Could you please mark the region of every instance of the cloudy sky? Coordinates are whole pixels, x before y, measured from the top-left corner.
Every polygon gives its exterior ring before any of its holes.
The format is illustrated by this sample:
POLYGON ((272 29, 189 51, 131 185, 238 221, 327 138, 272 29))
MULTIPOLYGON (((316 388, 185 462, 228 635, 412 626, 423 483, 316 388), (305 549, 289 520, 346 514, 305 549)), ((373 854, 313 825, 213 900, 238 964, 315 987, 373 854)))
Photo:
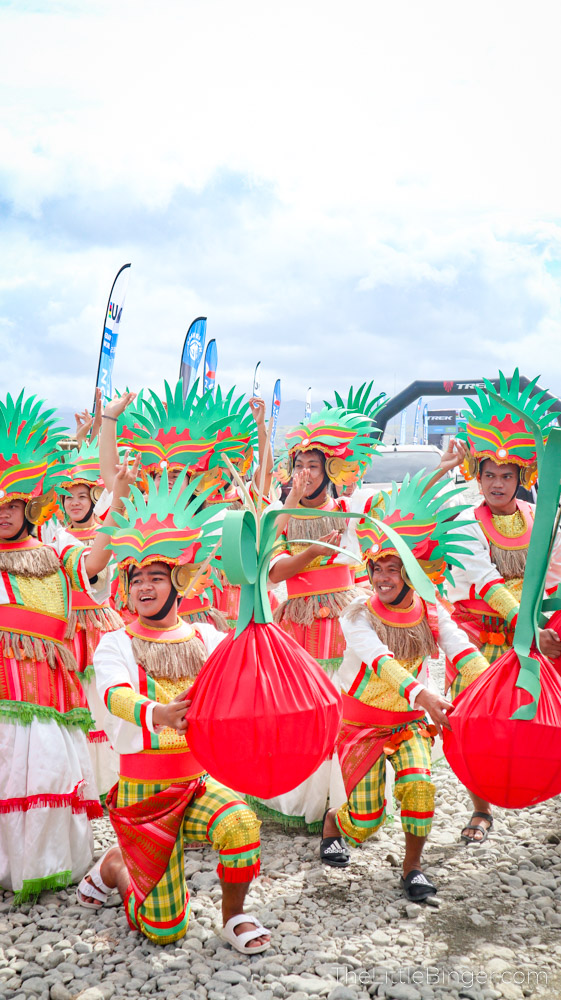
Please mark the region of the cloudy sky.
POLYGON ((267 396, 280 375, 284 398, 298 399, 312 383, 314 403, 369 376, 390 395, 416 377, 472 379, 516 366, 561 395, 561 172, 559 4, 554 2, 415 0, 153 0, 0 0, 0 392, 27 385, 56 403, 85 407, 92 396, 106 301, 114 274, 128 260, 133 264, 114 371, 116 386, 160 386, 164 378, 176 378, 183 337, 194 316, 208 315, 208 335, 217 338, 220 380, 250 390, 253 366, 262 360, 262 388, 267 396))

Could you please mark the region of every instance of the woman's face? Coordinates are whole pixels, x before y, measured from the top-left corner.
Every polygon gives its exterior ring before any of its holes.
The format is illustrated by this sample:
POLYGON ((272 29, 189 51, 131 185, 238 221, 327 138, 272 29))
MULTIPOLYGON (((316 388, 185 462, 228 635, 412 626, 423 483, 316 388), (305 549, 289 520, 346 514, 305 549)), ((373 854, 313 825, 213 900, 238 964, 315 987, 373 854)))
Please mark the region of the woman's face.
POLYGON ((64 497, 63 503, 65 512, 68 516, 73 524, 80 522, 87 518, 90 511, 92 502, 89 488, 83 484, 78 484, 68 488, 69 496, 64 497))
MULTIPOLYGON (((8 540, 17 535, 21 530, 24 524, 25 510, 25 502, 20 499, 15 499, 0 506, 0 540, 8 540)), ((28 532, 24 532, 20 537, 24 537, 28 532)))
POLYGON ((294 465, 294 472, 303 473, 307 476, 307 487, 304 496, 306 498, 312 494, 322 485, 325 475, 325 462, 323 454, 317 450, 313 450, 304 453, 302 452, 297 455, 294 465))

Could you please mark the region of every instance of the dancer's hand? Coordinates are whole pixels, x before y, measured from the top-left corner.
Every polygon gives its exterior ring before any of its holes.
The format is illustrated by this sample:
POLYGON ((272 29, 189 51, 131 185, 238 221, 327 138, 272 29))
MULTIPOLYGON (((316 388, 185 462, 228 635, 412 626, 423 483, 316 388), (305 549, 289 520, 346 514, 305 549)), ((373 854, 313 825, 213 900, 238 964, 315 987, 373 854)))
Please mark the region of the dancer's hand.
POLYGON ((561 639, 554 629, 545 628, 539 630, 539 648, 541 653, 553 660, 561 657, 561 639))
POLYGON ((134 400, 137 394, 133 392, 125 392, 120 396, 118 396, 106 403, 103 416, 114 419, 117 419, 134 400))
POLYGON ((188 722, 186 716, 191 704, 188 691, 187 690, 179 695, 166 705, 157 704, 153 710, 152 719, 154 726, 170 728, 174 729, 180 734, 185 734, 188 727, 188 722))
POLYGON ((319 538, 317 542, 312 543, 306 550, 306 554, 312 559, 323 556, 329 556, 333 555, 333 551, 321 543, 327 543, 339 547, 340 545, 342 532, 338 530, 334 530, 319 538))
POLYGON ((464 442, 450 437, 446 451, 443 454, 438 468, 444 472, 448 472, 461 464, 464 460, 467 454, 467 447, 464 442))
POLYGON ((250 409, 257 426, 264 426, 265 422, 265 410, 266 406, 265 401, 260 397, 254 396, 250 398, 249 403, 250 409))
POLYGON ((286 506, 299 503, 305 495, 310 485, 310 472, 306 469, 293 473, 291 488, 287 498, 286 506))
POLYGON ((415 700, 415 708, 420 707, 424 708, 428 713, 437 730, 440 737, 443 736, 442 728, 451 729, 450 723, 447 718, 447 712, 453 708, 452 703, 438 695, 431 692, 427 689, 425 689, 418 694, 415 700))

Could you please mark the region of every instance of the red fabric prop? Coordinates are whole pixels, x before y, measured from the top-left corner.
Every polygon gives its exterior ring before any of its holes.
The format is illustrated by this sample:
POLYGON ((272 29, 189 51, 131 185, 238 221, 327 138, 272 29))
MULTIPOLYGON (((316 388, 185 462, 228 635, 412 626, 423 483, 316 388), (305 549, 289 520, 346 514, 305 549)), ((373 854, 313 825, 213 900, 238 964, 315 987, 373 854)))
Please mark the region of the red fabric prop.
POLYGON ((190 691, 192 702, 188 715, 188 742, 196 757, 214 778, 241 793, 267 798, 289 791, 311 775, 333 750, 341 719, 342 707, 339 693, 314 659, 276 624, 256 624, 252 620, 237 639, 231 631, 207 660, 190 691))
MULTIPOLYGON (((529 700, 528 693, 515 686, 520 663, 514 650, 507 651, 454 700, 454 712, 448 715, 453 731, 444 730, 444 752, 451 767, 465 787, 483 799, 495 805, 508 808, 524 808, 561 793, 561 676, 546 657, 534 649, 530 655, 541 663, 541 693, 535 718, 531 721, 511 719, 512 714, 529 700)), ((548 627, 555 626, 552 618, 548 627)))

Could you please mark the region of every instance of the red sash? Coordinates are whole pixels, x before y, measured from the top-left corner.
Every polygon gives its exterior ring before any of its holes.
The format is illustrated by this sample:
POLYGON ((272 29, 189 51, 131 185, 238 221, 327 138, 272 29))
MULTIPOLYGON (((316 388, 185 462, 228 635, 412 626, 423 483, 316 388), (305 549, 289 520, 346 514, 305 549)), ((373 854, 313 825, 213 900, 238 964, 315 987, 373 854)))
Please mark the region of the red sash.
MULTIPOLYGON (((383 754, 390 755, 398 749, 401 743, 411 738, 412 732, 408 727, 410 722, 421 722, 425 717, 424 712, 390 712, 369 706, 342 692, 343 708, 343 719, 338 739, 337 746, 347 797, 383 754)), ((431 730, 427 729, 422 733, 432 737, 431 730)))
POLYGON ((353 583, 350 566, 346 565, 333 565, 308 569, 286 580, 288 599, 306 596, 334 593, 352 589, 353 583))
POLYGON ((11 632, 49 640, 61 643, 65 636, 67 625, 67 619, 57 617, 31 610, 27 608, 3 603, 0 607, 0 631, 11 632))
POLYGON ((115 830, 134 893, 136 905, 140 905, 159 882, 167 868, 186 810, 194 797, 202 795, 206 785, 197 778, 185 784, 173 784, 157 793, 127 807, 117 807, 118 783, 108 792, 106 803, 112 825, 115 830))

